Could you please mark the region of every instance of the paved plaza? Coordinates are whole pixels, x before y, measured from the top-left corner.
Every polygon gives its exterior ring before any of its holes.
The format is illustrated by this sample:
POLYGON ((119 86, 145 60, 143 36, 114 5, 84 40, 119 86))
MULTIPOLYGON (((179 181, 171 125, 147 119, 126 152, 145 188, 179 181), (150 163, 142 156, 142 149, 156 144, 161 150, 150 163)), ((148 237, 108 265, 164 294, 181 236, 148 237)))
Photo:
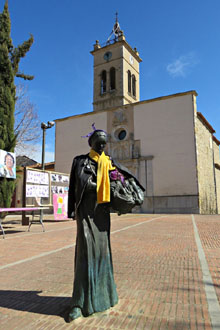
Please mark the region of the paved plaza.
POLYGON ((46 232, 42 232, 40 224, 32 224, 31 232, 27 232, 27 228, 16 221, 5 221, 4 226, 7 238, 0 237, 0 329, 132 329, 220 329, 220 216, 184 215, 159 215, 129 214, 122 216, 112 215, 111 238, 115 278, 119 299, 118 305, 104 312, 95 314, 86 318, 81 318, 67 325, 60 314, 64 307, 69 303, 72 292, 74 265, 74 255, 76 231, 76 223, 72 221, 44 221, 46 232))

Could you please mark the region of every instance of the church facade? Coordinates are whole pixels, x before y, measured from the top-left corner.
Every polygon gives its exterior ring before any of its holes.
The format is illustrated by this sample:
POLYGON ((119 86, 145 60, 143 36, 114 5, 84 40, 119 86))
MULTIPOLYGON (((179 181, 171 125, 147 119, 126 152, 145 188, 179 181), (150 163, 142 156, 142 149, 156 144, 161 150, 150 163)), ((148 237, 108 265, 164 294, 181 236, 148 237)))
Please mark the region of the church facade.
POLYGON ((139 180, 145 188, 145 200, 143 204, 136 212, 157 213, 189 213, 212 214, 220 213, 220 165, 219 148, 220 142, 214 135, 214 130, 203 115, 197 111, 196 100, 197 95, 196 91, 191 91, 140 101, 139 90, 139 63, 142 61, 137 50, 132 48, 126 41, 117 20, 113 29, 114 40, 108 40, 105 46, 101 47, 97 40, 92 53, 94 60, 94 79, 93 112, 68 117, 55 120, 56 124, 55 170, 69 173, 73 157, 89 152, 87 140, 80 137, 91 131, 91 124, 95 123, 96 128, 105 130, 108 135, 107 153, 127 167, 139 180))

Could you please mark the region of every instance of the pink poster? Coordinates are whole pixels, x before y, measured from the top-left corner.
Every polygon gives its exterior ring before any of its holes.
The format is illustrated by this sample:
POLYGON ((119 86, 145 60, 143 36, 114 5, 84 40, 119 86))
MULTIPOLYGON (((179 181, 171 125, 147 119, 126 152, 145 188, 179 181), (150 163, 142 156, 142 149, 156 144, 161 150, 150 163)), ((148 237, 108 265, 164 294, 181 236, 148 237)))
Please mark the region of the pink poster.
POLYGON ((64 193, 62 194, 53 194, 53 200, 54 218, 56 220, 63 220, 68 219, 67 214, 68 195, 69 194, 64 193))

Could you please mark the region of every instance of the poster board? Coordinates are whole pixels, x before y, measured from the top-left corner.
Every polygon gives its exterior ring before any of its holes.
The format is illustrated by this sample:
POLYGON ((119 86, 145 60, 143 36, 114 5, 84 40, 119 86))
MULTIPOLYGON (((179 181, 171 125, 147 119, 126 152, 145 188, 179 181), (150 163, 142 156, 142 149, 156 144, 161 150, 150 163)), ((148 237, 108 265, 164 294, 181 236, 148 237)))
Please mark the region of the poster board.
POLYGON ((26 190, 25 188, 26 194, 26 206, 46 205, 49 204, 50 197, 49 192, 49 174, 46 172, 39 170, 26 169, 26 190))
POLYGON ((68 219, 67 213, 68 203, 68 194, 66 193, 62 193, 58 194, 54 193, 53 196, 53 201, 54 219, 57 220, 63 220, 68 219))
POLYGON ((65 174, 58 173, 52 172, 54 173, 50 173, 51 189, 52 194, 58 194, 68 193, 69 181, 69 175, 65 174))
MULTIPOLYGON (((62 173, 58 172, 50 171, 35 169, 27 166, 24 179, 25 189, 25 206, 51 206, 51 208, 54 206, 53 201, 54 203, 53 194, 65 194, 68 199, 69 179, 69 174, 62 173)), ((66 202, 66 197, 63 196, 66 202)))
POLYGON ((15 153, 5 151, 0 149, 0 177, 5 177, 7 178, 16 179, 16 157, 15 153))

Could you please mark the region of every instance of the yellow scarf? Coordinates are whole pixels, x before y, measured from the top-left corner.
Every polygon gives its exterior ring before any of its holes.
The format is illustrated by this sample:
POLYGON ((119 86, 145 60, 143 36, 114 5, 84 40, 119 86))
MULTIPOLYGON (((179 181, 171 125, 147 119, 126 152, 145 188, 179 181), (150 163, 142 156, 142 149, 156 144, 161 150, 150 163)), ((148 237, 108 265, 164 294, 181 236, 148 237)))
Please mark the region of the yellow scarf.
POLYGON ((97 202, 98 204, 110 202, 110 187, 109 170, 113 170, 116 168, 112 166, 112 165, 110 158, 108 156, 107 157, 103 151, 101 155, 100 155, 92 149, 91 150, 89 154, 89 157, 96 162, 97 162, 98 166, 97 173, 97 202))

